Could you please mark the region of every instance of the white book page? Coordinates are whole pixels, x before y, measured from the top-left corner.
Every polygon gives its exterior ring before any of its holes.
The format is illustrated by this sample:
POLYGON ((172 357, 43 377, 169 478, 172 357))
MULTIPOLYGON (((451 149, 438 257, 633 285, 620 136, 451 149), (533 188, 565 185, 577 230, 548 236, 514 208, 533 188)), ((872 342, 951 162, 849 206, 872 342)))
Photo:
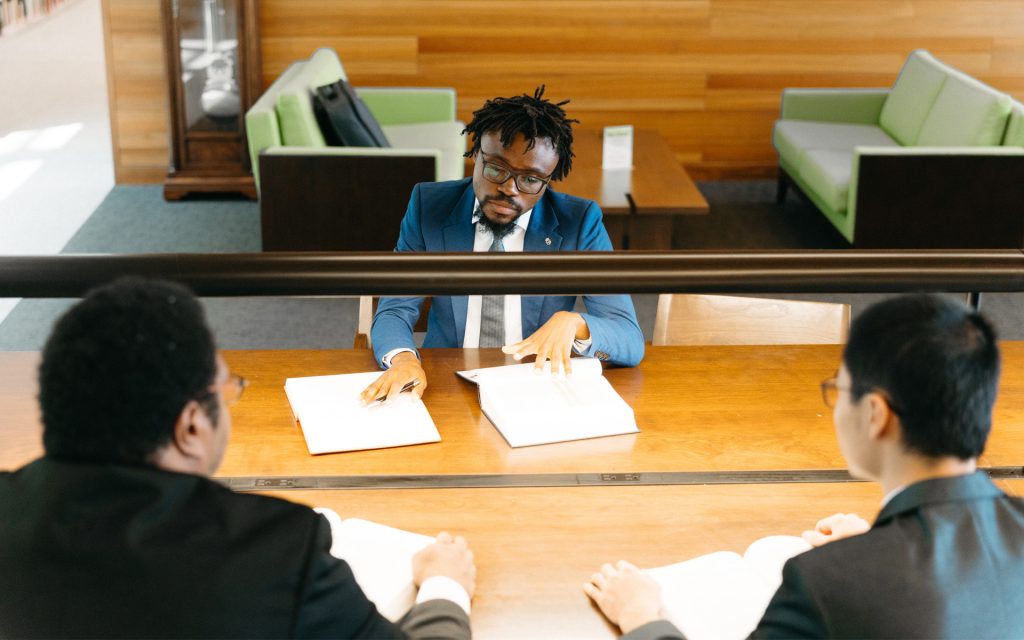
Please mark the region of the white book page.
POLYGON ((760 619, 771 595, 763 584, 755 577, 739 555, 732 552, 717 552, 679 563, 646 571, 662 586, 662 608, 667 618, 677 626, 689 640, 739 640, 747 637, 760 619))
POLYGON ((380 372, 291 378, 286 381, 285 390, 295 416, 300 423, 310 454, 317 454, 391 447, 440 441, 440 436, 422 400, 413 393, 404 393, 392 401, 364 406, 359 396, 362 390, 379 376, 380 372))
POLYGON ((783 567, 786 561, 792 557, 809 550, 813 547, 801 537, 778 535, 765 537, 757 540, 748 547, 744 554, 744 559, 748 567, 766 586, 773 596, 781 583, 783 567))
POLYGON ((756 627, 781 582, 782 567, 788 559, 812 548, 802 538, 791 536, 770 536, 756 541, 749 546, 742 558, 733 552, 713 553, 680 563, 647 570, 662 587, 663 609, 669 619, 691 640, 727 640, 747 638, 756 627))
POLYGON ((416 591, 412 570, 412 557, 435 540, 431 537, 356 518, 341 520, 337 513, 327 508, 317 508, 331 523, 333 540, 331 554, 344 560, 350 565, 357 582, 369 600, 373 601, 382 615, 394 622, 401 618, 415 603, 416 591))
MULTIPOLYGON (((541 379, 558 376, 550 374, 550 367, 547 368, 548 373, 535 373, 535 366, 533 362, 529 363, 474 369, 455 372, 458 376, 480 385, 484 380, 496 382, 514 381, 533 377, 541 379)), ((568 378, 583 377, 597 377, 602 376, 602 371, 601 361, 595 358, 571 358, 572 375, 568 378)))
POLYGON ((485 376, 480 384, 480 401, 482 409, 511 447, 518 447, 638 432, 633 411, 603 376, 577 375, 562 379, 528 374, 501 381, 485 376))

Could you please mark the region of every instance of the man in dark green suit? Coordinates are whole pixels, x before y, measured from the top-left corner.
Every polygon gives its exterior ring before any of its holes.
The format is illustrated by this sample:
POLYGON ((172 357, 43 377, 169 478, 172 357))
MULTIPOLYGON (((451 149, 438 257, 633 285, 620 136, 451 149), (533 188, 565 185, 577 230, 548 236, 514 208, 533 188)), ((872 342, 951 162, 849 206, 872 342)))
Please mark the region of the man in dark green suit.
MULTIPOLYGON (((819 523, 818 530, 804 535, 817 548, 788 560, 783 571, 783 580, 752 636, 758 638, 1007 638, 1024 636, 1024 501, 1004 495, 976 465, 989 434, 999 372, 999 354, 992 327, 981 315, 951 299, 928 294, 889 299, 865 311, 853 325, 838 374, 821 384, 826 403, 832 408, 839 445, 853 475, 879 482, 885 492, 883 508, 872 526, 853 516, 839 515, 819 523)), ((601 567, 584 589, 630 639, 681 638, 682 634, 669 622, 659 619, 660 592, 655 582, 628 563, 601 567)))
POLYGON ((412 560, 419 602, 397 625, 382 617, 360 589, 347 563, 330 555, 331 533, 327 520, 307 507, 271 497, 235 493, 207 477, 216 471, 232 430, 229 405, 241 395, 245 381, 231 373, 216 351, 200 305, 185 288, 168 283, 124 279, 92 292, 60 319, 44 350, 39 375, 45 456, 18 470, 0 474, 0 637, 253 638, 312 637, 349 638, 470 638, 468 612, 476 571, 466 541, 443 534, 412 560))

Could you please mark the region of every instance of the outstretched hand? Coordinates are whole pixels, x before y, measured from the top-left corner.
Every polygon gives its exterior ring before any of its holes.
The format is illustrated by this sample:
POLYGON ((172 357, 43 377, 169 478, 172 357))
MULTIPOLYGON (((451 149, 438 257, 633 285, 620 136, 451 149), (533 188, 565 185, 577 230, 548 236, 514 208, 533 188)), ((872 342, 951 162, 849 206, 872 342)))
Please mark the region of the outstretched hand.
POLYGON ((862 534, 868 531, 871 526, 867 521, 855 514, 838 513, 820 520, 813 530, 804 531, 802 535, 803 539, 814 547, 818 547, 837 540, 862 534))
POLYGON ((580 314, 573 312, 559 311, 529 337, 515 344, 502 347, 503 351, 518 360, 530 355, 536 355, 535 368, 539 371, 544 369, 545 363, 550 362, 550 370, 553 375, 571 375, 571 359, 573 343, 576 339, 585 340, 591 337, 586 321, 580 314))
POLYGON ((451 578, 462 585, 471 599, 475 592, 476 568, 473 554, 463 536, 452 536, 446 532, 442 532, 436 537, 436 541, 415 554, 412 561, 413 567, 414 583, 418 588, 428 577, 443 576, 451 578))
POLYGON ((609 621, 618 625, 623 634, 627 634, 638 627, 661 618, 661 588, 654 579, 629 562, 620 560, 615 566, 604 564, 599 571, 591 576, 590 581, 583 584, 583 590, 598 606, 609 621))

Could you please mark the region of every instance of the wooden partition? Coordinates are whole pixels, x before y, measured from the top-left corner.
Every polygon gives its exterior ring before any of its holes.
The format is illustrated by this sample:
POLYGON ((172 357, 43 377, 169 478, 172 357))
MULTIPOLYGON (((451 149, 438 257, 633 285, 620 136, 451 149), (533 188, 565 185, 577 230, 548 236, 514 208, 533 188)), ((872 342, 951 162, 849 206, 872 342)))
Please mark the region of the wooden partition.
MULTIPOLYGON (((943 60, 1019 99, 1024 99, 1024 11, 1019 0, 657 0, 524 0, 483 3, 464 0, 344 0, 262 0, 259 7, 264 86, 268 85, 288 64, 322 45, 336 48, 354 85, 451 86, 458 90, 458 116, 465 121, 489 97, 520 93, 545 83, 552 99, 571 98, 570 113, 588 127, 627 123, 660 130, 680 161, 698 177, 774 176, 776 157, 770 143, 771 124, 777 116, 781 88, 795 86, 890 86, 910 50, 926 47, 943 60)), ((160 40, 159 3, 142 0, 103 0, 116 176, 119 183, 160 182, 167 171, 166 85, 160 40)))

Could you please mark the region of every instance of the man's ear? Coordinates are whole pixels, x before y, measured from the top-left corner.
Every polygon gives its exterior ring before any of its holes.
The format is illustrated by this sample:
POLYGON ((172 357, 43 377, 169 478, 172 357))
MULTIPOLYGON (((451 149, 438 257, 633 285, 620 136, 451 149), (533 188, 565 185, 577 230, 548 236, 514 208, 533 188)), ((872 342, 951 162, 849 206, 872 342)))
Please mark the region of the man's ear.
POLYGON ((208 416, 196 400, 191 400, 186 403, 175 424, 171 444, 182 457, 193 460, 205 458, 205 443, 201 435, 203 430, 211 427, 208 416))
POLYGON ((881 440, 892 436, 898 428, 894 421, 898 418, 890 406, 887 398, 883 394, 872 392, 865 395, 869 405, 869 414, 868 437, 873 440, 881 440))

